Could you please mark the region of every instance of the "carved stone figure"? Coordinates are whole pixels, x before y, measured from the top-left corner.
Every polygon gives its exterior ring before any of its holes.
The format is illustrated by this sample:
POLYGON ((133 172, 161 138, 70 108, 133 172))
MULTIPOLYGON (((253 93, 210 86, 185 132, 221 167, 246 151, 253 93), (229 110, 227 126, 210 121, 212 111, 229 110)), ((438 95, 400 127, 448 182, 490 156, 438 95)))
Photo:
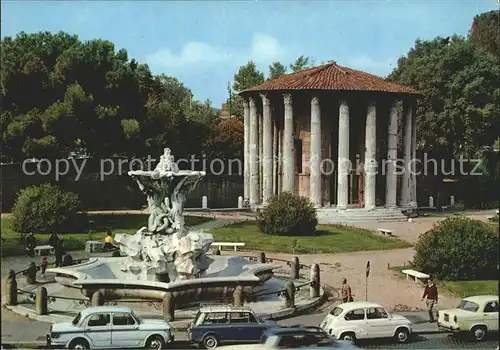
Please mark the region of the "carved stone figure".
POLYGON ((129 277, 140 279, 154 279, 157 272, 167 272, 170 281, 200 277, 209 266, 209 260, 206 254, 213 240, 212 235, 198 232, 190 232, 185 225, 183 213, 184 205, 187 195, 196 185, 205 174, 205 172, 179 170, 170 149, 166 148, 157 165, 153 171, 132 171, 128 173, 138 184, 141 191, 146 195, 150 214, 148 220, 147 227, 142 227, 135 235, 117 234, 115 240, 120 247, 121 252, 128 257, 122 267, 122 271, 127 273, 129 277))

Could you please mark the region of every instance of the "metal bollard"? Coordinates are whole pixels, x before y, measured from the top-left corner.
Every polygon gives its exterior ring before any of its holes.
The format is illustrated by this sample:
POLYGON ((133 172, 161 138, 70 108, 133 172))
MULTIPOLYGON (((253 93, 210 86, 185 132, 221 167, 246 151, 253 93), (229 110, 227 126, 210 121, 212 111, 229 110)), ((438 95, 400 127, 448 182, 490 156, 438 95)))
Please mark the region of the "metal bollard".
POLYGON ((207 209, 208 207, 208 200, 207 196, 203 196, 202 199, 202 209, 207 209))
POLYGON ((266 257, 264 252, 260 252, 259 257, 259 258, 258 262, 261 263, 266 263, 266 257))
POLYGON ((284 285, 285 291, 285 308, 294 308, 295 306, 295 295, 296 289, 294 284, 292 280, 287 280, 284 285))
POLYGON ((319 297, 320 285, 320 272, 319 265, 315 263, 314 262, 311 266, 310 281, 311 282, 310 289, 310 298, 314 298, 319 297))
POLYGON ((103 294, 99 291, 97 291, 93 293, 91 303, 92 306, 100 306, 104 305, 104 298, 103 294))
POLYGON ((290 268, 291 266, 291 278, 294 279, 298 279, 299 277, 300 267, 299 258, 295 256, 292 260, 291 263, 290 268))
POLYGON ((28 285, 36 284, 36 278, 37 268, 34 262, 30 262, 30 263, 26 272, 26 281, 28 285))
POLYGON ((243 289, 239 284, 235 289, 233 293, 233 305, 236 307, 243 306, 244 297, 243 293, 243 289))
POLYGON ((163 316, 165 321, 170 322, 175 320, 175 314, 174 312, 175 308, 175 304, 174 306, 175 300, 173 295, 171 292, 167 292, 164 294, 163 301, 163 316))
POLYGON ((7 292, 6 295, 6 304, 9 305, 17 305, 17 284, 15 272, 12 270, 10 270, 5 281, 5 288, 7 292))
POLYGON ((240 196, 238 198, 238 209, 242 209, 244 204, 243 198, 244 197, 240 196))
POLYGON ((48 296, 47 289, 44 287, 40 287, 42 288, 37 289, 36 293, 35 302, 36 313, 39 315, 44 315, 48 314, 48 301, 47 294, 48 296))

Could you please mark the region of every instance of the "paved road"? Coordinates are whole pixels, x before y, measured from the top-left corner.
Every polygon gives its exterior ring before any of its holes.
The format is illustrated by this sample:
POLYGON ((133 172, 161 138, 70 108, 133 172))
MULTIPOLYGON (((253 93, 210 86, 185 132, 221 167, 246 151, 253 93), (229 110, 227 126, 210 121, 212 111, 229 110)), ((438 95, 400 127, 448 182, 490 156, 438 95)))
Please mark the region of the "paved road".
MULTIPOLYGON (((433 334, 419 335, 413 338, 411 342, 403 345, 395 344, 389 340, 363 342, 358 345, 362 348, 371 349, 487 349, 494 350, 498 344, 498 333, 493 335, 492 339, 480 343, 472 342, 443 334, 433 334)), ((26 317, 15 314, 6 309, 2 309, 2 344, 22 343, 26 344, 21 348, 42 348, 45 340, 45 336, 51 324, 42 322, 34 321, 26 317)), ((317 324, 323 319, 324 311, 320 311, 315 314, 305 315, 278 322, 283 325, 300 324, 317 324)), ((182 332, 175 332, 175 337, 178 341, 174 344, 173 348, 178 349, 188 349, 193 348, 186 341, 186 334, 182 332)), ((5 348, 12 348, 12 346, 5 346, 5 348)))

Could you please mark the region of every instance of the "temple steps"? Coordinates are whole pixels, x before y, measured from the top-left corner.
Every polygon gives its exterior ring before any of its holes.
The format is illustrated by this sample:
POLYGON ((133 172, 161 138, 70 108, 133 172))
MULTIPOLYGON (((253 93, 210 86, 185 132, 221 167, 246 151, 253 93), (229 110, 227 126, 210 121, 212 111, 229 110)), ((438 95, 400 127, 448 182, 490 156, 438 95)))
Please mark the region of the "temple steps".
POLYGON ((362 208, 351 208, 340 210, 333 207, 331 208, 321 208, 317 209, 318 220, 320 224, 348 224, 364 222, 403 222, 408 220, 406 216, 402 213, 401 209, 376 208, 371 210, 369 210, 362 208))

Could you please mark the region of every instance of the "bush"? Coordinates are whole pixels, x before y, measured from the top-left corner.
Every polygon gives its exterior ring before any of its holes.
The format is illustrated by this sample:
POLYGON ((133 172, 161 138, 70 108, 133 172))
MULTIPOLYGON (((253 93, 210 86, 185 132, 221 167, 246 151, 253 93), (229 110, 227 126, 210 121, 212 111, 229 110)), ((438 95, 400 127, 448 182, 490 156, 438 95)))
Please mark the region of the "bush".
POLYGON ((448 218, 439 223, 430 230, 421 235, 415 247, 415 255, 413 263, 415 268, 439 279, 448 280, 468 280, 497 278, 498 272, 499 238, 490 225, 480 221, 460 216, 448 218))
POLYGON ((263 233, 271 235, 303 235, 315 235, 316 231, 316 226, 318 222, 315 208, 311 202, 305 198, 293 195, 287 192, 283 192, 277 196, 273 197, 268 205, 257 214, 257 224, 263 233))
POLYGON ((13 208, 10 223, 11 228, 15 231, 26 233, 30 232, 39 233, 56 233, 75 232, 82 228, 84 221, 84 216, 78 214, 80 203, 78 196, 71 192, 66 191, 57 186, 49 184, 44 184, 36 186, 30 186, 20 191, 13 208))

